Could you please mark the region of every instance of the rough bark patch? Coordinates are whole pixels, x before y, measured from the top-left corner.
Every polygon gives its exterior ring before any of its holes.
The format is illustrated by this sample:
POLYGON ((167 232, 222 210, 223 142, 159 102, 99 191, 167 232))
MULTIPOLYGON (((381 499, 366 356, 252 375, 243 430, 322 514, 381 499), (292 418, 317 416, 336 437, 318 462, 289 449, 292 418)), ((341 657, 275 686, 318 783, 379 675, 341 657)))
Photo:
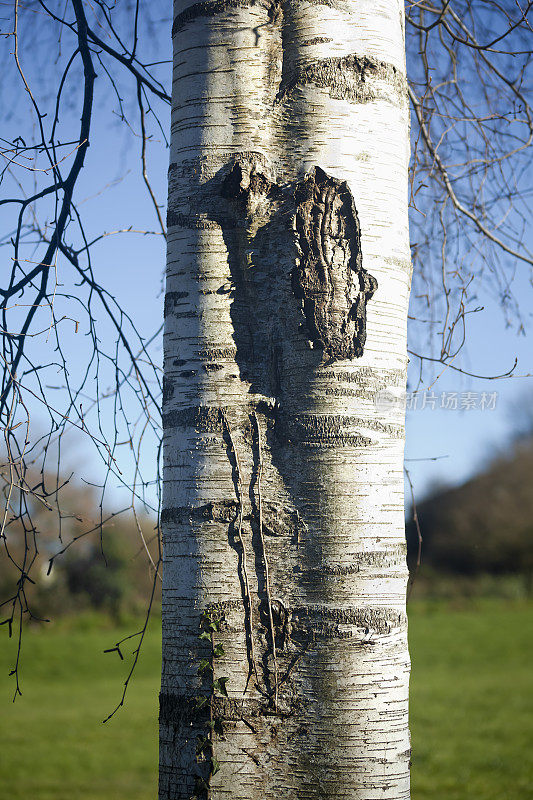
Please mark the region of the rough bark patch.
POLYGON ((239 218, 259 219, 263 217, 269 217, 273 210, 272 202, 281 198, 281 189, 262 169, 255 158, 250 161, 235 162, 232 168, 222 183, 221 195, 224 199, 233 201, 240 213, 239 218))
POLYGON ((376 551, 362 552, 354 555, 352 564, 324 564, 317 568, 302 571, 303 578, 320 578, 326 575, 342 577, 377 568, 385 568, 389 569, 402 567, 405 565, 406 553, 406 547, 403 543, 401 546, 384 551, 376 551))
POLYGON ((294 293, 301 302, 307 325, 307 332, 314 345, 323 349, 325 357, 330 361, 360 357, 363 353, 366 337, 366 305, 377 289, 377 281, 362 266, 359 222, 352 195, 346 183, 328 175, 316 166, 296 187, 295 196, 297 207, 294 224, 299 252, 298 262, 292 273, 292 285, 294 293))
POLYGON ((201 349, 197 352, 199 358, 208 362, 218 360, 216 359, 234 361, 236 353, 236 349, 232 347, 225 348, 219 348, 201 349))
POLYGON ((334 40, 330 37, 318 36, 311 39, 303 41, 301 46, 310 46, 324 43, 328 43, 334 40))
POLYGON ((349 3, 344 0, 305 0, 311 5, 323 5, 340 11, 345 13, 350 11, 350 7, 349 3))
POLYGON ((302 607, 293 609, 292 614, 293 624, 301 621, 307 623, 318 623, 327 621, 339 624, 354 625, 364 630, 373 631, 380 634, 386 634, 405 625, 407 615, 395 608, 377 607, 365 607, 350 609, 329 608, 325 607, 302 607))
POLYGON ((267 0, 264 2, 257 2, 257 0, 210 0, 212 1, 194 3, 176 16, 173 23, 172 32, 173 37, 185 27, 189 23, 200 17, 212 17, 221 14, 230 9, 254 6, 264 7, 269 10, 273 4, 267 0))
POLYGON ((357 103, 364 103, 382 99, 404 104, 407 96, 407 83, 405 77, 391 64, 367 57, 352 54, 341 57, 333 57, 296 65, 283 78, 276 99, 277 104, 282 102, 292 91, 295 87, 312 84, 320 88, 328 89, 331 97, 357 103))
POLYGON ((322 374, 323 380, 334 380, 341 382, 357 383, 363 388, 372 389, 376 392, 381 389, 386 388, 390 385, 401 387, 405 385, 406 373, 405 369, 399 370, 382 370, 378 371, 368 366, 366 367, 360 367, 356 372, 339 370, 341 371, 329 371, 322 374))
POLYGON ((292 537, 297 536, 300 520, 298 512, 294 509, 286 508, 276 503, 267 500, 263 500, 262 517, 263 533, 268 536, 279 537, 292 537))
POLYGON ((224 500, 216 502, 214 501, 195 507, 173 507, 163 509, 161 513, 161 524, 174 523, 182 523, 190 520, 203 521, 229 522, 233 521, 238 509, 238 503, 233 500, 224 500))
POLYGON ((172 411, 163 415, 163 428, 180 427, 191 427, 200 432, 214 432, 223 430, 223 416, 222 411, 219 407, 198 406, 172 411))
POLYGON ((314 446, 323 447, 332 446, 336 447, 349 446, 361 447, 370 446, 373 442, 372 438, 362 433, 355 428, 359 425, 369 428, 373 427, 359 418, 337 415, 298 415, 294 417, 287 417, 280 414, 278 418, 278 434, 287 442, 303 444, 307 446, 314 446))

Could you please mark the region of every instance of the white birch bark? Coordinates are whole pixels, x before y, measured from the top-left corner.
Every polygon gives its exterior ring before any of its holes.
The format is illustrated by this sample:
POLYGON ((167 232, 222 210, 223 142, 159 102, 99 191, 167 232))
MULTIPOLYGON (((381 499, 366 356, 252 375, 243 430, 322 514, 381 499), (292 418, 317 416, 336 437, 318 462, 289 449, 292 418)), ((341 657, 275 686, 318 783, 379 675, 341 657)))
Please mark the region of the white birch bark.
POLYGON ((375 402, 385 391, 402 392, 406 375, 406 327, 410 269, 407 215, 408 116, 401 0, 209 0, 193 4, 175 1, 173 97, 169 191, 167 296, 165 305, 163 674, 161 698, 160 799, 194 798, 241 800, 401 800, 409 797, 408 672, 405 605, 406 576, 403 507, 403 412, 400 406, 375 402), (215 690, 207 663, 214 667, 214 678, 227 677, 227 697, 215 690), (201 640, 207 610, 217 630, 201 640), (225 653, 213 658, 213 645, 222 644, 225 653))

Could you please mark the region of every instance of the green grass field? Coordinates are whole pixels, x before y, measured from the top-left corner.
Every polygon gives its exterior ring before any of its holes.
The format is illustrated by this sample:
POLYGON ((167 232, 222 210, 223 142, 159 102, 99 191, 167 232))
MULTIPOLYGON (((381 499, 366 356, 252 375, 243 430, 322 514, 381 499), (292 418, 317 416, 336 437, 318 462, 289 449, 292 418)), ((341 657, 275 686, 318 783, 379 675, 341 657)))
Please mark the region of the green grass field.
POLYGON ((462 610, 446 610, 441 606, 412 606, 410 617, 410 636, 412 659, 411 697, 413 762, 412 777, 414 800, 531 800, 533 792, 533 605, 524 603, 479 602, 476 607, 462 610))
MULTIPOLYGON (((23 696, 11 705, 12 679, 7 677, 13 652, 3 639, 0 657, 0 800, 154 800, 156 796, 156 715, 160 643, 155 623, 147 638, 145 650, 124 708, 105 725, 100 724, 119 700, 128 665, 114 653, 104 655, 102 651, 133 629, 118 630, 101 619, 83 618, 77 625, 71 620, 27 632, 22 659, 23 696)), ((410 635, 413 664, 412 687, 413 800, 526 800, 533 797, 533 604, 480 602, 474 607, 453 610, 440 604, 414 602, 410 610, 410 635)))

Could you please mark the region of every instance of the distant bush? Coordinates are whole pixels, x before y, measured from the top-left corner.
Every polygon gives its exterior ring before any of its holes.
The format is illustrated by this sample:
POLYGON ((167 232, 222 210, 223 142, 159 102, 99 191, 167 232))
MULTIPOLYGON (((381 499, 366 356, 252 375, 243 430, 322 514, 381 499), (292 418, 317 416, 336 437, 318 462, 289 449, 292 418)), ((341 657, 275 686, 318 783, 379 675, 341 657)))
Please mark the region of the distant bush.
MULTIPOLYGON (((151 592, 154 574, 146 550, 157 562, 157 546, 153 520, 146 516, 140 519, 145 540, 144 544, 132 515, 127 513, 113 517, 99 529, 95 511, 99 514, 98 502, 91 488, 66 481, 57 498, 51 494, 56 506, 36 505, 32 510, 33 530, 29 530, 17 516, 9 518, 5 530, 5 545, 0 551, 0 602, 4 604, 4 616, 9 617, 14 602, 17 614, 22 604, 23 613, 36 619, 49 618, 93 609, 106 612, 116 618, 120 615, 144 611, 151 592), (22 570, 26 576, 22 593, 19 589, 22 570), (54 562, 50 571, 50 558, 54 562)), ((16 508, 16 490, 12 504, 16 508)), ((104 519, 111 515, 103 513, 104 519)))
POLYGON ((105 550, 100 548, 96 542, 92 541, 82 555, 69 552, 63 567, 65 572, 67 589, 71 595, 84 595, 89 605, 96 609, 106 610, 117 616, 128 593, 130 583, 128 574, 129 556, 125 539, 108 535, 105 550))
MULTIPOLYGON (((508 456, 498 459, 484 472, 459 487, 439 492, 419 504, 417 510, 423 539, 422 562, 437 572, 446 572, 466 576, 519 574, 529 592, 533 587, 533 444, 530 440, 524 444, 517 445, 508 456)), ((419 539, 414 524, 411 520, 407 525, 408 558, 411 568, 415 562, 419 539)))

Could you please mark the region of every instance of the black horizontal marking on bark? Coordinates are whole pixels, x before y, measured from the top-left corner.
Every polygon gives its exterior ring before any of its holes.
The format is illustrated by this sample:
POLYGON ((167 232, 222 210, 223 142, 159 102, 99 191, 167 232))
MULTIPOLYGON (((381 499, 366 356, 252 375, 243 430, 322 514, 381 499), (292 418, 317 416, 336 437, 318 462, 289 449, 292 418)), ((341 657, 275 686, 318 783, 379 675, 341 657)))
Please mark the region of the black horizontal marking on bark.
POLYGON ((379 420, 371 419, 363 419, 359 417, 346 415, 312 415, 310 414, 297 416, 289 422, 289 427, 296 426, 300 429, 309 432, 320 435, 328 436, 332 433, 340 433, 343 429, 355 427, 362 427, 396 436, 402 435, 403 430, 403 426, 389 424, 383 423, 379 420))
POLYGON ((304 579, 307 576, 313 577, 327 575, 337 576, 341 577, 359 573, 364 569, 370 567, 381 567, 405 566, 406 552, 406 546, 402 545, 398 547, 387 551, 362 552, 354 554, 352 564, 331 565, 325 564, 315 569, 303 570, 301 574, 304 579))
POLYGON ((340 624, 326 621, 315 622, 306 625, 302 625, 296 622, 292 622, 291 640, 300 644, 314 642, 322 640, 347 639, 351 639, 357 637, 357 632, 353 629, 342 628, 340 624))
POLYGON ((359 434, 355 435, 332 435, 319 440, 305 439, 298 442, 302 446, 314 448, 333 447, 355 447, 355 448, 372 446, 373 442, 372 439, 359 434))
POLYGON ((175 390, 175 386, 173 381, 166 376, 163 376, 163 395, 162 400, 163 406, 172 399, 175 390))
POLYGON ((344 397, 355 397, 371 401, 375 400, 376 392, 377 391, 368 389, 354 389, 343 387, 325 387, 323 391, 325 395, 329 396, 344 397))
POLYGON ((223 430, 223 414, 221 409, 217 407, 198 406, 172 411, 163 415, 163 428, 178 427, 192 427, 201 432, 214 432, 223 430))
POLYGON ((173 37, 189 23, 194 20, 200 17, 212 17, 234 8, 243 8, 251 6, 259 7, 263 7, 268 10, 272 4, 268 2, 259 2, 256 0, 210 0, 212 1, 194 3, 176 16, 173 23, 172 32, 173 37))
POLYGON ((190 294, 187 292, 175 292, 171 291, 166 293, 165 297, 164 308, 164 315, 165 317, 173 311, 180 300, 187 298, 190 294))
MULTIPOLYGON (((302 415, 291 418, 279 416, 278 421, 278 433, 287 440, 314 447, 327 446, 370 446, 373 442, 372 438, 363 434, 358 430, 354 430, 355 425, 372 429, 372 425, 358 418, 353 418, 349 416, 333 415, 302 415)), ((376 430, 380 424, 377 420, 373 425, 376 430)))
MULTIPOLYGON (((187 214, 187 215, 175 212, 169 209, 167 213, 167 227, 178 226, 188 229, 210 230, 219 228, 220 224, 211 219, 197 215, 187 214)), ((231 224, 233 220, 227 220, 231 224)))
POLYGON ((391 385, 400 387, 404 386, 405 382, 406 370, 376 370, 370 367, 356 367, 352 370, 329 370, 322 373, 320 376, 326 380, 335 380, 339 382, 347 382, 360 384, 362 388, 375 389, 376 391, 380 389, 386 388, 391 385))
MULTIPOLYGON (((262 717, 279 718, 287 715, 281 710, 276 712, 267 701, 241 697, 236 699, 216 696, 211 698, 207 710, 202 713, 207 720, 209 714, 209 705, 211 706, 213 718, 225 722, 233 722, 258 720, 262 717)), ((160 707, 160 718, 162 723, 173 726, 181 725, 193 722, 198 722, 199 713, 196 709, 196 697, 179 693, 161 692, 159 697, 160 707)))
POLYGON ((301 46, 310 46, 318 44, 328 43, 334 40, 330 37, 317 36, 311 39, 303 41, 301 46))
POLYGON ((188 520, 203 521, 231 522, 235 517, 238 507, 238 503, 233 500, 223 500, 221 501, 215 501, 195 507, 171 507, 163 509, 161 515, 161 523, 182 523, 188 520))
POLYGON ((374 443, 372 438, 356 432, 352 433, 342 432, 331 432, 328 434, 318 435, 311 432, 299 431, 292 431, 289 435, 286 430, 279 428, 278 432, 287 443, 292 443, 307 447, 315 448, 334 447, 369 447, 374 443))
POLYGON ((323 5, 341 11, 346 12, 350 10, 350 4, 344 0, 304 0, 311 5, 323 5))
POLYGON ((213 612, 217 612, 222 614, 226 611, 229 611, 235 609, 242 609, 243 605, 242 597, 238 599, 232 599, 209 603, 206 604, 206 610, 213 612))
POLYGON ((207 363, 202 365, 202 369, 207 373, 217 371, 223 369, 223 365, 216 363, 207 363))
POLYGON ((220 359, 225 359, 235 360, 236 350, 233 346, 227 348, 222 348, 202 349, 198 351, 198 356, 200 359, 204 359, 208 361, 214 361, 220 359))
POLYGON ((402 627, 406 622, 406 614, 393 608, 381 607, 365 607, 353 609, 340 609, 308 606, 292 609, 292 620, 311 622, 330 621, 336 623, 351 624, 368 631, 373 631, 377 633, 389 633, 392 629, 402 627))
POLYGON ((369 102, 378 99, 390 99, 390 92, 384 91, 380 83, 387 83, 398 99, 403 102, 407 97, 407 80, 392 64, 364 56, 348 55, 340 57, 332 57, 298 65, 288 70, 288 74, 283 77, 275 102, 280 103, 297 86, 312 84, 321 88, 327 88, 333 98, 359 103, 369 102))

